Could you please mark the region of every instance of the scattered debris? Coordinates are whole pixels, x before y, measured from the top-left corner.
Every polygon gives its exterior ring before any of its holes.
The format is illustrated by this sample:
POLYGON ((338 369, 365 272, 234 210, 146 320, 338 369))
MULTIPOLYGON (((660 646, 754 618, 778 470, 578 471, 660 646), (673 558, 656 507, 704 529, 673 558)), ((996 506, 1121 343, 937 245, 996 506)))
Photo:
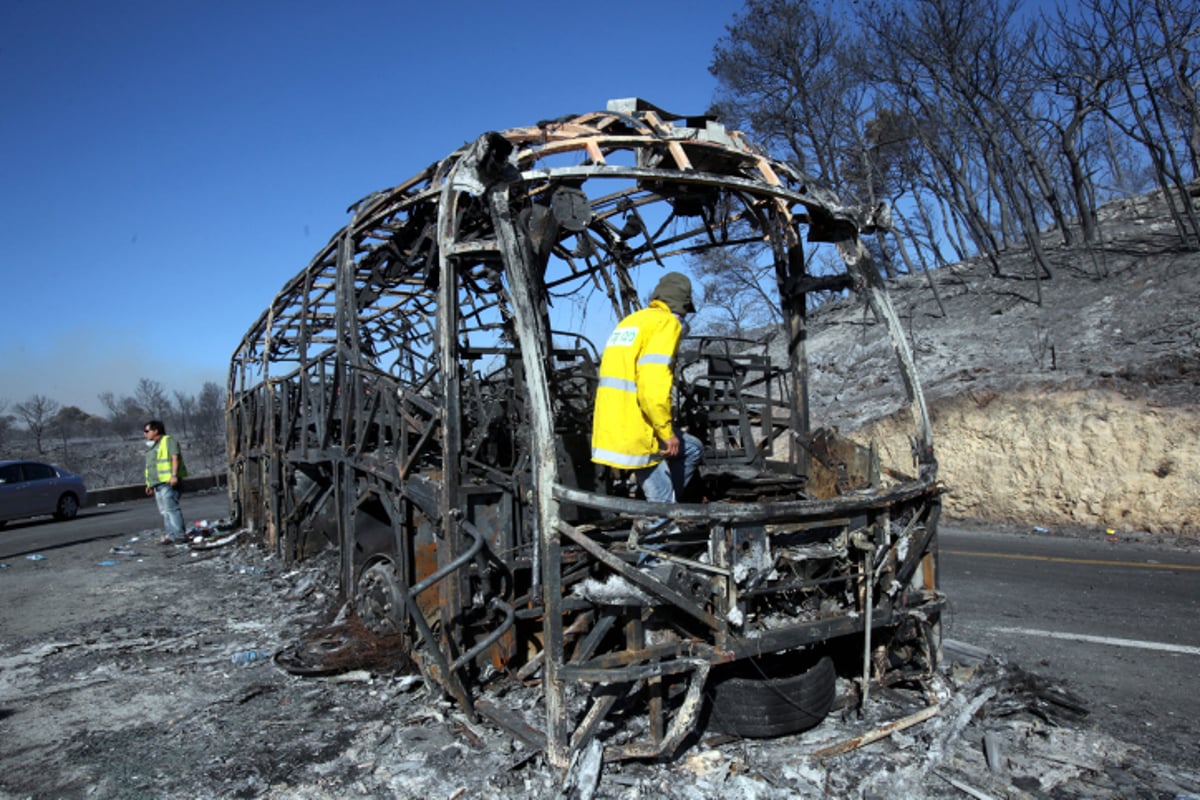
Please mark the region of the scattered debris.
MULTIPOLYGON (((474 717, 442 698, 439 691, 414 691, 427 683, 417 672, 394 673, 369 662, 375 654, 348 649, 321 619, 342 617, 336 626, 354 626, 355 618, 331 591, 315 605, 316 589, 289 600, 300 586, 327 587, 335 583, 339 559, 330 551, 269 579, 276 591, 245 593, 246 578, 229 567, 273 563, 259 548, 241 544, 179 569, 176 562, 121 572, 120 597, 98 622, 62 617, 36 641, 0 641, 0 796, 85 796, 92 800, 117 800, 131 795, 193 797, 502 797, 508 800, 655 798, 827 798, 902 797, 908 800, 1038 797, 1200 797, 1197 769, 1159 763, 1150 753, 1082 725, 1081 699, 1051 679, 985 655, 964 669, 945 662, 928 690, 918 682, 875 688, 865 708, 852 705, 806 733, 762 740, 707 736, 677 759, 609 761, 596 758, 596 743, 580 750, 571 773, 548 765, 537 727, 543 724, 540 683, 484 680, 474 717), (311 641, 311 655, 330 656, 340 669, 314 681, 277 668, 232 669, 230 654, 249 642, 258 653, 288 651, 287 642, 311 641), (819 750, 889 726, 892 734, 822 761, 819 750), (936 715, 905 727, 896 722, 935 709, 936 715), (507 725, 493 724, 501 699, 507 725)), ((78 571, 88 575, 95 556, 78 560, 78 571)), ((969 644, 950 641, 956 653, 973 652, 969 644)))
POLYGON ((995 773, 999 773, 1004 771, 1004 766, 1001 755, 1001 749, 997 733, 988 729, 983 736, 983 744, 985 759, 989 770, 995 773))
POLYGON ((359 671, 369 675, 370 671, 398 674, 410 671, 411 665, 403 640, 399 635, 381 635, 363 625, 356 615, 350 613, 330 624, 306 633, 296 643, 289 645, 276 654, 275 663, 286 671, 296 675, 311 676, 334 675, 359 671))
POLYGON ((946 663, 957 664, 979 665, 987 661, 990 655, 986 650, 964 642, 948 638, 942 638, 943 659, 946 663))
POLYGON ((201 520, 194 523, 186 530, 185 538, 190 548, 194 550, 208 550, 224 547, 236 541, 247 532, 229 520, 224 519, 215 521, 201 520))
POLYGON ((823 761, 833 756, 842 754, 874 742, 891 735, 893 733, 923 722, 937 715, 939 711, 938 706, 930 706, 922 710, 898 720, 886 723, 872 730, 835 745, 828 746, 817 751, 814 755, 816 759, 823 761))
POLYGON ((948 783, 966 794, 979 800, 997 800, 993 796, 984 793, 968 785, 962 781, 948 776, 940 772, 934 773, 948 783))
POLYGON ((230 657, 231 664, 242 666, 262 660, 271 659, 271 653, 265 651, 251 650, 244 650, 233 653, 230 657))
POLYGON ((599 784, 603 749, 599 739, 593 739, 584 750, 577 751, 568 771, 563 787, 563 796, 577 800, 591 800, 599 784))

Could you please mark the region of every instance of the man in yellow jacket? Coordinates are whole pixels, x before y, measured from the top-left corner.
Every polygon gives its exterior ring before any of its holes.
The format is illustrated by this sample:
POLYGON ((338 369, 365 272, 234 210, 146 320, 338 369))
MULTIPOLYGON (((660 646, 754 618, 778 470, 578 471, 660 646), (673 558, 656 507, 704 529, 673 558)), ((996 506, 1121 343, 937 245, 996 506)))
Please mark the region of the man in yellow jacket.
POLYGON ((155 496, 158 509, 163 518, 166 532, 161 544, 178 544, 186 541, 183 518, 179 502, 179 483, 186 474, 180 447, 174 438, 166 435, 164 422, 150 419, 144 426, 145 443, 147 448, 145 471, 146 494, 155 496))
POLYGON ((649 306, 624 317, 608 339, 602 356, 592 431, 592 462, 631 471, 648 501, 674 502, 696 470, 703 453, 703 444, 695 436, 677 431, 673 425, 672 408, 673 364, 683 327, 683 317, 694 311, 690 279, 673 271, 663 276, 652 294, 649 306))

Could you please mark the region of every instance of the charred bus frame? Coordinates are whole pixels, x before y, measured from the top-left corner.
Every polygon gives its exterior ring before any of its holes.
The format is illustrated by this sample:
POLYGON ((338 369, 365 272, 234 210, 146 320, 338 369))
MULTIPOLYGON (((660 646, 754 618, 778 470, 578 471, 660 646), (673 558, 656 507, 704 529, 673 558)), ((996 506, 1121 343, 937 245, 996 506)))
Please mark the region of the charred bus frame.
MULTIPOLYGON (((829 652, 857 651, 863 683, 926 676, 936 665, 941 597, 935 582, 939 491, 930 424, 907 342, 863 240, 876 222, 805 186, 797 173, 707 117, 675 117, 639 100, 611 102, 606 110, 484 135, 399 186, 371 195, 352 207, 352 219, 279 294, 242 340, 231 363, 228 423, 231 495, 237 517, 290 562, 333 544, 339 549, 341 589, 369 630, 397 637, 424 675, 463 706, 537 740, 558 767, 594 740, 603 740, 608 759, 673 753, 706 713, 721 714, 721 687, 753 688, 758 675, 775 691, 797 677, 810 705, 778 729, 818 723, 833 697, 829 652), (637 307, 636 273, 703 250, 750 244, 764 245, 774 265, 786 335, 786 359, 773 358, 767 346, 706 338, 684 340, 678 364, 681 420, 706 443, 706 464, 686 503, 659 506, 632 496, 619 475, 590 463, 588 441, 599 354, 584 335, 554 331, 555 306, 597 297, 619 318, 637 307), (890 338, 912 422, 912 469, 881 468, 876 450, 811 424, 805 346, 808 293, 829 289, 854 291, 890 338), (545 713, 530 721, 486 700, 484 687, 496 680, 531 679, 541 674, 545 713), (674 519, 684 533, 655 547, 656 569, 639 566, 649 545, 633 534, 636 519, 660 515, 674 519), (810 275, 802 242, 833 242, 845 267, 829 275, 810 275)), ((745 736, 770 734, 774 724, 735 719, 726 727, 745 736)))

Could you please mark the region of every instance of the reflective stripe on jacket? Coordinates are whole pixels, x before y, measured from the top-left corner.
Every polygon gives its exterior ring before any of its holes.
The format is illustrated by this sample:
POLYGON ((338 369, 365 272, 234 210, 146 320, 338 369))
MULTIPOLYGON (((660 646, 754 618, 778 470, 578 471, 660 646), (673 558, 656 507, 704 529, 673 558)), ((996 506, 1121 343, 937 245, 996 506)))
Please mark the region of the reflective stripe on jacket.
POLYGON ((674 436, 671 411, 672 367, 682 328, 681 323, 664 303, 654 300, 648 307, 629 315, 619 323, 606 344, 601 360, 599 384, 595 404, 592 435, 592 461, 624 469, 638 469, 661 461, 662 442, 674 436))
MULTIPOLYGON (((171 477, 171 462, 169 453, 171 437, 164 435, 157 441, 155 457, 155 471, 153 475, 148 463, 145 470, 146 485, 152 487, 158 484, 168 483, 171 477)), ((181 452, 177 450, 179 461, 177 477, 182 478, 187 476, 181 452)))

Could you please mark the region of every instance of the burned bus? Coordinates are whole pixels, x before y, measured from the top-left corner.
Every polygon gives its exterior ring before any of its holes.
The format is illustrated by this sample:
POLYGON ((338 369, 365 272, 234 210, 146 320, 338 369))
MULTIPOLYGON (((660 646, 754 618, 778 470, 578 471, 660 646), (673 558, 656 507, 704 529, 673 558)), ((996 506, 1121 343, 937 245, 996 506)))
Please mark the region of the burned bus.
POLYGON ((744 737, 784 735, 818 725, 835 700, 839 675, 860 687, 924 679, 936 668, 940 643, 936 542, 940 494, 930 424, 908 345, 864 239, 881 221, 805 184, 801 175, 709 117, 679 117, 632 98, 610 102, 605 110, 484 134, 406 181, 352 205, 349 223, 280 292, 238 345, 231 364, 228 421, 230 493, 236 518, 290 564, 336 548, 341 596, 365 632, 398 641, 403 660, 463 707, 536 742, 558 767, 583 748, 601 746, 606 759, 669 757, 702 727, 744 737), (638 286, 711 250, 751 248, 773 272, 782 333, 773 342, 698 336, 682 340, 675 364, 677 422, 706 446, 700 472, 676 504, 650 503, 620 472, 590 461, 590 431, 600 354, 579 315, 606 328, 639 306, 638 286), (839 432, 835 408, 812 406, 805 322, 813 293, 839 293, 861 301, 895 356, 897 409, 910 420, 911 463, 883 464, 876 444, 839 432), (503 706, 496 685, 540 681, 540 707, 531 716, 503 706), (660 516, 677 523, 668 542, 640 539, 636 522, 660 516), (810 248, 835 250, 839 266, 813 270, 810 248), (638 563, 651 546, 658 562, 653 570, 638 563))

